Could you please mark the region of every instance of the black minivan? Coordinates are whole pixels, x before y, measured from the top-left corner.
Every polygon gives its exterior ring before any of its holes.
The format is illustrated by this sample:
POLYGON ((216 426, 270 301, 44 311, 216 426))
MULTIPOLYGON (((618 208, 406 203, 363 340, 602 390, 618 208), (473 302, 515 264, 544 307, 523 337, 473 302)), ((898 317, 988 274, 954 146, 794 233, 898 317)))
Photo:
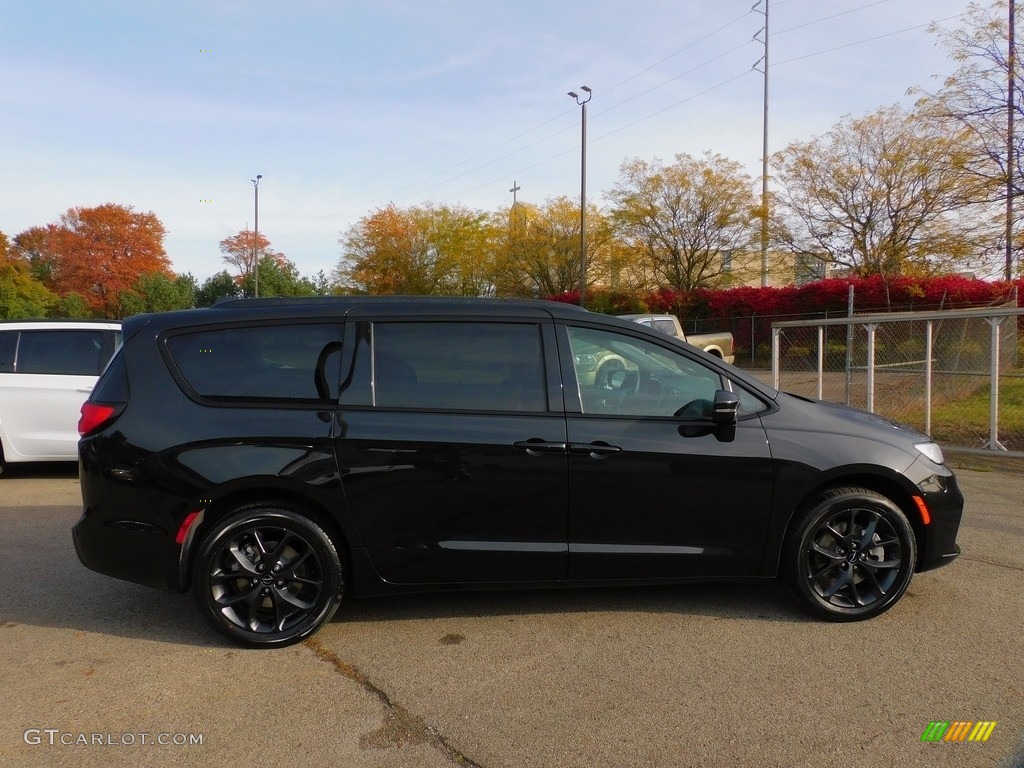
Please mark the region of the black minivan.
POLYGON ((193 590, 199 610, 216 630, 252 648, 283 646, 306 638, 332 617, 343 597, 435 589, 672 582, 712 578, 783 578, 812 613, 836 621, 867 619, 889 609, 906 590, 913 574, 955 559, 963 498, 938 446, 926 436, 868 412, 781 393, 708 354, 638 324, 547 301, 344 296, 340 298, 234 300, 206 309, 133 316, 123 323, 124 342, 81 411, 79 457, 84 510, 74 529, 75 550, 86 567, 163 590, 193 590))

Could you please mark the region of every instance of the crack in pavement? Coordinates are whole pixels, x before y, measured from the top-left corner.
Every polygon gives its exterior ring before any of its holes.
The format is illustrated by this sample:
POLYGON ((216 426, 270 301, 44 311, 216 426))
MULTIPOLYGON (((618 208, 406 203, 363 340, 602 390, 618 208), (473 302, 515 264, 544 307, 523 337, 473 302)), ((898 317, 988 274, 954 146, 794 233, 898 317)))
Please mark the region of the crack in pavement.
POLYGON ((970 557, 966 557, 961 555, 958 559, 968 562, 986 564, 991 566, 1004 568, 1019 571, 1024 571, 1024 567, 1010 564, 997 562, 980 558, 970 557))
POLYGON ((360 746, 364 749, 381 749, 391 747, 400 747, 406 744, 428 744, 436 749, 455 765, 471 768, 485 768, 480 764, 469 758, 450 743, 447 738, 419 716, 411 713, 402 705, 394 701, 355 666, 341 658, 315 638, 309 638, 302 643, 320 659, 328 663, 340 674, 358 684, 380 701, 386 712, 384 725, 379 730, 360 736, 360 746))

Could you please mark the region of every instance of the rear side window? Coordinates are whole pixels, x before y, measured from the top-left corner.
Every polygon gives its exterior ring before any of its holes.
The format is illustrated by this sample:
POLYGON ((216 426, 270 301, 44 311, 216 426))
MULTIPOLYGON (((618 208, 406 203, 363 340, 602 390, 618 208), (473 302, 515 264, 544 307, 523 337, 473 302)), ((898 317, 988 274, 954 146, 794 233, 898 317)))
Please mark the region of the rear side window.
POLYGON ((341 352, 341 327, 333 325, 293 324, 289 325, 213 328, 174 336, 166 340, 166 349, 185 383, 198 395, 210 399, 293 400, 323 401, 337 399, 341 352))
POLYGON ((33 330, 21 332, 17 350, 16 372, 28 374, 54 374, 99 376, 106 362, 104 343, 104 330, 33 330))
POLYGON ((373 400, 378 407, 539 412, 548 410, 540 326, 529 323, 408 322, 379 322, 373 324, 372 363, 373 400))

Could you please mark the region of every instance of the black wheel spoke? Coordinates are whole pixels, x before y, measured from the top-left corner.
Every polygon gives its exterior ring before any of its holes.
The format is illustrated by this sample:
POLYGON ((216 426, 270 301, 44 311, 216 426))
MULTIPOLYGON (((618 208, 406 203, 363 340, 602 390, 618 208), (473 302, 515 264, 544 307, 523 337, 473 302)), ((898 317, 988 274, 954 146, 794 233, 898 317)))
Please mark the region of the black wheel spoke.
POLYGON ((866 581, 870 581, 873 591, 880 597, 884 597, 887 591, 880 583, 877 578, 874 569, 870 567, 862 567, 862 572, 866 581))
POLYGON ((238 542, 233 542, 227 551, 240 567, 241 571, 247 575, 255 573, 251 559, 239 549, 238 542))
POLYGON ((815 553, 834 561, 840 561, 844 559, 842 555, 838 554, 835 550, 827 549, 818 543, 816 542, 812 544, 812 549, 815 553))
POLYGON ((278 563, 281 559, 282 555, 291 540, 297 539, 303 546, 307 546, 306 542, 292 532, 286 531, 277 543, 272 552, 268 553, 267 558, 270 562, 278 563))
POLYGON ((304 600, 284 587, 273 590, 277 599, 274 603, 286 603, 301 611, 307 611, 313 608, 318 593, 314 593, 311 600, 304 600))
POLYGON ((823 596, 828 599, 832 598, 851 581, 850 569, 846 569, 841 572, 839 576, 825 592, 823 596))
POLYGON ((865 560, 862 564, 872 569, 873 571, 881 569, 897 569, 901 567, 903 560, 897 557, 896 559, 886 560, 865 560))
POLYGON ((260 529, 252 529, 251 534, 257 548, 261 554, 265 558, 267 554, 267 549, 260 534, 260 529))
POLYGON ((308 550, 294 561, 290 563, 280 571, 280 578, 292 580, 296 571, 303 563, 313 555, 312 550, 308 550))
POLYGON ((229 593, 216 599, 218 604, 225 607, 229 607, 234 606, 240 603, 246 603, 251 608, 252 605, 259 596, 260 590, 259 585, 255 586, 251 586, 247 589, 233 593, 229 593))
POLYGON ((831 570, 835 569, 839 566, 835 563, 828 563, 818 571, 811 574, 809 579, 813 582, 816 582, 823 577, 831 570))
POLYGON ((872 514, 872 518, 860 537, 859 544, 862 549, 869 547, 875 534, 880 518, 879 514, 876 512, 872 514))

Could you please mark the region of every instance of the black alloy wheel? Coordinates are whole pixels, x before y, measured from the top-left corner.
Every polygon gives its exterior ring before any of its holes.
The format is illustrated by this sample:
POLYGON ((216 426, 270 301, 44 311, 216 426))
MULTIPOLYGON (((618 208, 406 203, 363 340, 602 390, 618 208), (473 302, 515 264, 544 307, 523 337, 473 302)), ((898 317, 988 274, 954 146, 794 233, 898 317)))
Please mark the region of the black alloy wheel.
POLYGON ((916 539, 907 517, 897 505, 882 495, 868 489, 852 487, 831 490, 815 500, 793 525, 783 548, 782 573, 800 598, 818 615, 833 621, 857 621, 877 616, 896 603, 909 586, 916 560, 916 539))
POLYGON ((237 643, 251 647, 282 647, 299 642, 312 634, 334 615, 343 595, 343 572, 337 549, 329 536, 309 518, 285 508, 254 505, 241 510, 216 524, 202 541, 193 566, 192 590, 201 614, 219 632, 237 643))

